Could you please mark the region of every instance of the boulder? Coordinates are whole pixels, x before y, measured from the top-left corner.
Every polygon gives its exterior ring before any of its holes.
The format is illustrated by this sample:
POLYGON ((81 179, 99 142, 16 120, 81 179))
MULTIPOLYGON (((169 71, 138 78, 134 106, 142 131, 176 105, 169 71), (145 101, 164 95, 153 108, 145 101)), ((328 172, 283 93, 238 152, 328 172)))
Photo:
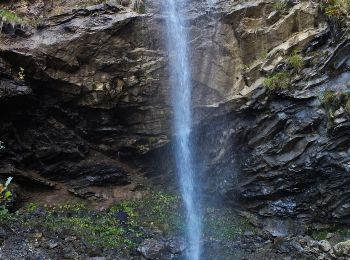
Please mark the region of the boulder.
POLYGON ((175 237, 166 242, 166 246, 169 252, 173 254, 179 254, 183 252, 186 248, 186 242, 183 238, 179 237, 175 237))
POLYGON ((163 252, 164 254, 165 249, 165 245, 163 242, 153 239, 146 239, 139 245, 138 250, 146 259, 161 259, 163 252))
POLYGON ((348 257, 350 256, 350 240, 346 240, 348 241, 341 242, 337 244, 333 247, 334 252, 337 256, 348 257))
POLYGON ((332 248, 331 244, 326 240, 322 240, 318 242, 318 244, 320 248, 323 252, 327 252, 331 250, 332 248))

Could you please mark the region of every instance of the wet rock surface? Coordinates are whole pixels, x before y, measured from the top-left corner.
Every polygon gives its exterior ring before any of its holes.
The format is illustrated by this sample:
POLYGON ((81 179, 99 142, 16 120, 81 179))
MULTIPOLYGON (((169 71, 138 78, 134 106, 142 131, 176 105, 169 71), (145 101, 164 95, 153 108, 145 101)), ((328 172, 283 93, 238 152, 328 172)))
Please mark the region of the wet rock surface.
MULTIPOLYGON (((211 151, 198 154, 205 162, 199 166, 203 168, 203 183, 210 194, 219 194, 231 204, 238 203, 250 211, 256 213, 265 229, 278 235, 299 234, 306 233, 303 224, 315 222, 348 224, 348 195, 347 191, 349 172, 349 124, 350 116, 345 104, 337 101, 343 98, 347 100, 348 87, 346 74, 348 69, 343 60, 338 55, 332 55, 321 60, 319 65, 300 73, 299 79, 294 80, 289 89, 272 90, 267 88, 256 89, 247 99, 238 99, 212 107, 198 108, 198 123, 196 144, 201 147, 200 151, 211 151), (338 60, 342 65, 336 70, 331 66, 326 69, 322 66, 326 60, 328 64, 336 64, 338 60), (202 140, 210 140, 204 146, 202 140), (327 94, 331 102, 327 104, 327 94), (210 160, 210 164, 204 163, 210 160)), ((346 40, 330 47, 326 44, 331 52, 342 53, 342 49, 347 47, 346 40)))
MULTIPOLYGON (((52 6, 44 1, 31 6, 15 2, 10 7, 32 19, 35 15, 43 18, 40 26, 34 27, 26 35, 5 33, 0 35, 3 42, 0 47, 0 62, 2 98, 11 97, 13 101, 0 104, 8 113, 2 114, 0 132, 6 148, 1 153, 1 168, 5 175, 28 173, 41 181, 65 181, 71 189, 82 189, 88 186, 108 184, 123 185, 133 182, 132 173, 140 169, 148 175, 158 176, 173 172, 172 159, 167 157, 171 149, 170 112, 167 64, 168 54, 164 45, 164 17, 161 4, 157 1, 149 1, 146 14, 134 12, 112 1, 101 4, 86 5, 78 1, 74 7, 67 3, 59 1, 52 6), (159 161, 159 155, 167 159, 159 161)), ((324 29, 324 22, 317 12, 317 6, 307 2, 288 5, 288 15, 274 14, 273 5, 267 1, 253 1, 245 3, 219 2, 211 7, 194 0, 186 10, 191 28, 192 59, 195 105, 201 107, 229 100, 238 95, 245 95, 257 87, 262 77, 259 67, 274 64, 281 50, 285 53, 291 52, 293 48, 301 48, 324 29), (268 65, 260 60, 262 52, 268 52, 268 65), (244 67, 254 61, 258 63, 248 69, 244 67)), ((265 142, 279 131, 291 113, 297 113, 297 107, 287 113, 277 106, 288 105, 276 100, 270 106, 261 104, 271 117, 267 119, 262 108, 251 121, 250 132, 237 134, 244 136, 259 134, 246 141, 252 146, 265 142)), ((226 141, 221 141, 221 152, 215 157, 203 155, 211 165, 203 166, 217 168, 212 172, 225 171, 212 177, 213 187, 230 185, 235 182, 230 166, 233 159, 234 147, 230 144, 232 135, 231 126, 218 121, 217 129, 223 129, 226 141)), ((260 147, 255 156, 264 155, 265 172, 278 166, 298 158, 310 144, 316 142, 317 136, 294 136, 284 148, 275 149, 276 156, 260 147), (299 147, 296 151, 286 148, 295 144, 299 147)), ((318 124, 319 117, 309 114, 307 120, 295 118, 295 123, 303 120, 305 130, 318 124)), ((284 211, 293 211, 294 202, 288 200, 269 206, 284 211)), ((271 185, 260 195, 271 196, 277 192, 276 184, 271 185)), ((246 184, 242 196, 249 199, 250 193, 258 193, 246 184)), ((220 110, 211 109, 211 116, 220 115, 220 110)), ((311 108, 304 113, 314 113, 311 108)), ((281 140, 288 137, 280 135, 281 140)), ((297 117, 304 118, 301 113, 297 117)), ((258 166, 250 165, 251 169, 258 166)))
POLYGON ((211 175, 203 176, 204 181, 211 189, 213 193, 220 193, 230 201, 240 201, 242 205, 263 218, 267 227, 271 221, 271 217, 276 217, 281 220, 271 225, 277 227, 283 233, 288 232, 289 226, 291 232, 299 232, 288 223, 292 219, 298 222, 311 221, 348 223, 349 213, 347 209, 348 194, 346 193, 349 174, 349 148, 346 144, 349 140, 349 113, 342 111, 332 119, 328 118, 322 105, 322 101, 318 96, 292 95, 285 93, 271 96, 265 93, 260 92, 256 99, 248 101, 247 106, 226 114, 215 122, 226 130, 212 129, 211 125, 201 126, 205 130, 199 130, 201 137, 213 141, 204 148, 213 151, 211 155, 215 162, 206 169, 208 173, 220 167, 220 163, 225 162, 232 167, 213 178, 222 181, 211 182, 211 175), (229 147, 225 151, 221 143, 232 142, 239 150, 229 147), (329 125, 329 119, 334 124, 330 129, 329 125), (214 145, 220 143, 220 148, 214 145), (336 117, 341 117, 340 122, 336 117))

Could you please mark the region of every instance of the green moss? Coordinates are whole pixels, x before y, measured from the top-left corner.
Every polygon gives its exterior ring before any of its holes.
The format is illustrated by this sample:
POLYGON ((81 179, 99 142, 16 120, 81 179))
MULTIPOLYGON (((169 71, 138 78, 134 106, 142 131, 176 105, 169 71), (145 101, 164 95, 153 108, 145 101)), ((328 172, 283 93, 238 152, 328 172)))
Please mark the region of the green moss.
MULTIPOLYGON (((106 248, 114 248, 131 247, 135 245, 134 242, 136 237, 140 235, 136 229, 133 221, 134 216, 130 210, 126 211, 127 221, 122 223, 116 214, 116 211, 97 211, 92 209, 88 209, 84 204, 80 204, 67 204, 49 208, 41 208, 45 213, 42 217, 28 218, 29 219, 24 218, 24 225, 32 227, 39 225, 44 228, 55 232, 59 232, 65 230, 73 235, 80 236, 87 242, 93 245, 106 248)), ((34 213, 39 207, 31 205, 27 209, 27 213, 34 213)), ((118 210, 123 210, 125 206, 120 206, 118 210)))
MULTIPOLYGON (((163 231, 165 233, 180 233, 184 223, 180 209, 181 203, 179 197, 169 194, 161 192, 151 192, 143 198, 121 202, 104 211, 99 211, 89 208, 84 204, 78 203, 58 205, 53 207, 42 207, 32 203, 27 205, 13 224, 20 225, 59 232, 64 230, 72 235, 81 237, 87 242, 98 247, 109 248, 131 248, 135 246, 139 237, 144 237, 146 234, 139 228, 142 226, 163 231), (36 212, 40 212, 39 216, 36 212)), ((17 215, 9 213, 3 216, 0 215, 0 222, 7 223, 17 215)))
POLYGON ((295 54, 290 55, 287 60, 288 63, 292 68, 295 72, 299 72, 300 71, 304 68, 305 64, 304 62, 304 58, 299 54, 293 53, 295 54))
POLYGON ((179 197, 174 195, 162 192, 153 192, 143 199, 135 202, 135 206, 139 213, 139 218, 140 224, 145 225, 151 227, 155 227, 161 230, 166 233, 178 233, 182 231, 184 223, 184 219, 181 213, 183 211, 181 207, 181 201, 179 197))
POLYGON ((318 240, 325 240, 327 236, 328 233, 330 233, 329 230, 324 229, 322 230, 314 230, 311 235, 313 239, 318 240))
POLYGON ((14 12, 4 9, 0 9, 0 19, 2 22, 9 23, 15 25, 24 25, 28 24, 28 21, 25 19, 19 16, 14 12))
MULTIPOLYGON (((54 207, 42 207, 32 203, 28 205, 19 215, 9 213, 1 219, 0 215, 0 222, 11 223, 15 225, 22 225, 40 230, 46 230, 59 233, 62 232, 81 237, 87 243, 100 247, 118 249, 133 248, 140 242, 140 238, 145 238, 149 234, 144 231, 143 227, 153 230, 159 230, 166 234, 174 235, 176 234, 183 235, 185 222, 184 214, 183 203, 179 197, 165 192, 150 192, 142 198, 122 202, 115 205, 106 210, 100 211, 92 209, 83 204, 79 203, 59 205, 54 207)), ((229 208, 209 207, 204 212, 203 220, 204 234, 206 238, 226 241, 235 239, 246 231, 252 231, 256 233, 255 228, 229 208)))
POLYGON ((46 227, 55 231, 59 231, 63 229, 70 230, 73 234, 81 236, 86 239, 86 241, 94 245, 109 248, 118 247, 126 245, 128 246, 132 246, 132 240, 127 238, 127 234, 128 230, 120 224, 117 218, 107 215, 97 214, 95 217, 91 216, 82 216, 78 215, 66 216, 61 217, 56 215, 51 214, 46 217, 44 224, 46 227))
POLYGON ((291 84, 291 80, 290 77, 291 77, 290 73, 284 71, 282 72, 278 72, 266 78, 263 83, 264 86, 270 89, 287 89, 289 88, 291 84))
POLYGON ((233 240, 247 231, 251 231, 256 234, 257 230, 252 226, 243 218, 237 215, 232 209, 226 208, 220 208, 210 207, 206 209, 204 220, 204 229, 205 236, 218 240, 226 241, 229 240, 233 240))
POLYGON ((310 236, 316 240, 323 240, 327 239, 327 234, 330 233, 339 236, 340 239, 345 240, 350 239, 350 227, 346 226, 345 227, 343 226, 334 225, 328 228, 317 230, 312 230, 311 234, 312 235, 310 236))

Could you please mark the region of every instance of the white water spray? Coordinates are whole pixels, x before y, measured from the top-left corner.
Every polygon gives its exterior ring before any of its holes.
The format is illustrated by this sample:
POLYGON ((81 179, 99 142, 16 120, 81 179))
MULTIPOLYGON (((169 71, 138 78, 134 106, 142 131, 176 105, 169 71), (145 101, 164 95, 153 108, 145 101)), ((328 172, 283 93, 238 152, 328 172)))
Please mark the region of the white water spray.
POLYGON ((174 112, 173 123, 176 138, 175 151, 177 168, 182 196, 185 204, 187 217, 186 226, 188 241, 190 248, 187 257, 190 260, 197 260, 200 258, 201 248, 200 244, 201 234, 201 217, 196 177, 193 161, 192 147, 190 136, 192 124, 192 115, 191 106, 192 102, 191 93, 192 88, 190 76, 189 55, 187 43, 188 41, 185 19, 181 14, 181 9, 189 7, 185 4, 188 4, 187 0, 165 0, 165 9, 167 12, 166 22, 167 26, 167 35, 168 47, 170 55, 169 59, 172 94, 172 103, 174 112))

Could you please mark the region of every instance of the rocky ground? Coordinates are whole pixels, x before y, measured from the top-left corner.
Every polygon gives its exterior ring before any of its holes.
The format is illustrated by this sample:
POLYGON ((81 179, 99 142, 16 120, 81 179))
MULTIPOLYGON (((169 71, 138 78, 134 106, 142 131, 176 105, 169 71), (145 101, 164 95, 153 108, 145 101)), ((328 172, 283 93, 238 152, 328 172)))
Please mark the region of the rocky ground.
MULTIPOLYGON (((32 203, 14 213, 2 213, 0 220, 0 259, 92 259, 96 260, 111 259, 182 259, 188 247, 182 234, 183 222, 182 216, 178 213, 181 203, 176 196, 161 192, 147 194, 144 198, 128 201, 114 205, 107 209, 97 210, 80 203, 62 205, 53 207, 45 205, 41 206, 32 203)), ((236 212, 228 209, 207 207, 204 220, 205 225, 204 236, 202 241, 204 250, 201 259, 287 259, 348 259, 350 253, 350 232, 348 228, 333 226, 319 230, 310 230, 307 235, 277 237, 266 230, 259 229, 250 224, 236 212)))

